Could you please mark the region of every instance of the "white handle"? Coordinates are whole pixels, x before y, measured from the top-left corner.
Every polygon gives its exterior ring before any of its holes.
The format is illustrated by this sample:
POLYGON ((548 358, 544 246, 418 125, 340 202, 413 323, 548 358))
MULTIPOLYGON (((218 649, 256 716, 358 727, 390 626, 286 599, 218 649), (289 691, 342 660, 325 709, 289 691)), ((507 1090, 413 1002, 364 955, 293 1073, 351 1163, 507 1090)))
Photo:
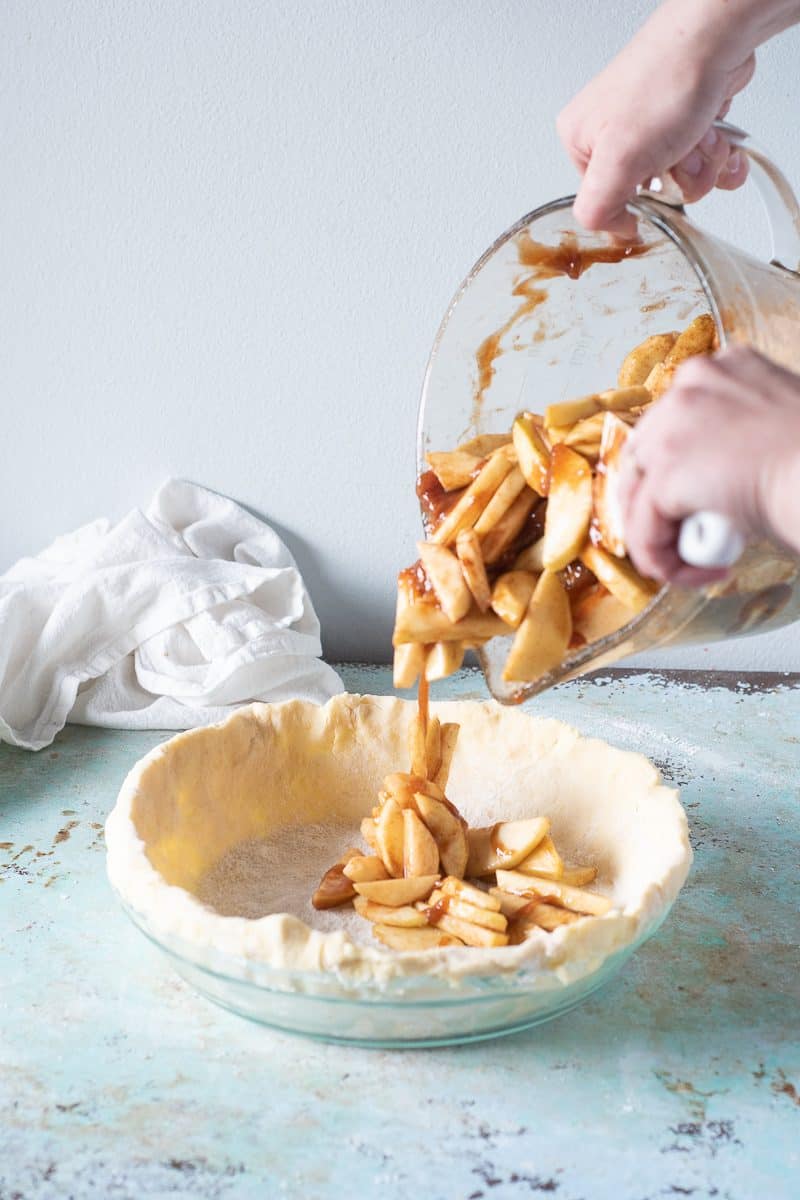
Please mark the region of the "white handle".
POLYGON ((708 568, 732 566, 740 557, 745 545, 744 539, 727 517, 715 512, 702 511, 684 519, 681 525, 678 542, 678 553, 683 562, 691 566, 708 568))

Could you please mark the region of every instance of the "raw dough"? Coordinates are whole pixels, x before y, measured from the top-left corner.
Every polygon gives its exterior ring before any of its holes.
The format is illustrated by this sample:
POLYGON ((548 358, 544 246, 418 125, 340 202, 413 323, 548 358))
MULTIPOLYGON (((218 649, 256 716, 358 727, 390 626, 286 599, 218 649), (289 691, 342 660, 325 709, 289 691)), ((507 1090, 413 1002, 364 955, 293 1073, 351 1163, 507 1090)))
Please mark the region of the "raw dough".
POLYGON ((391 953, 372 939, 368 925, 348 909, 316 913, 308 901, 321 873, 349 844, 359 845, 359 820, 371 810, 384 775, 407 768, 407 730, 415 705, 395 698, 341 695, 321 706, 299 701, 243 708, 222 724, 182 733, 151 752, 129 773, 106 825, 109 876, 117 891, 161 941, 179 940, 199 960, 220 953, 283 970, 322 971, 349 984, 358 981, 380 984, 423 972, 450 978, 524 971, 550 987, 594 971, 606 956, 638 939, 658 923, 684 882, 691 862, 686 820, 677 792, 662 785, 656 768, 643 757, 582 736, 565 724, 486 702, 433 703, 431 712, 462 725, 447 792, 472 826, 537 815, 549 816, 554 838, 566 861, 599 866, 598 889, 610 895, 616 907, 606 916, 535 935, 523 945, 496 949, 452 948, 409 954, 391 953))

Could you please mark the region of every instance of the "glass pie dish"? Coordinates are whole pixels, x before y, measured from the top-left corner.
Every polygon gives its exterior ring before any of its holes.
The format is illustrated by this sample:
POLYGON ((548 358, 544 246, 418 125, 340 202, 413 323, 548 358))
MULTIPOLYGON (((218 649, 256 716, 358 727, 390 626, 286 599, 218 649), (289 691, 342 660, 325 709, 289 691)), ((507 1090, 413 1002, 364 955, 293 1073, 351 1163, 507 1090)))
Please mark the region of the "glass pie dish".
POLYGON ((309 903, 321 870, 358 838, 358 821, 370 811, 383 776, 405 763, 408 728, 416 706, 392 697, 343 695, 320 707, 299 701, 243 708, 223 724, 182 733, 148 754, 127 777, 106 827, 109 877, 128 915, 197 991, 227 1009, 275 1028, 331 1041, 383 1047, 409 1047, 474 1041, 527 1028, 568 1011, 613 977, 665 918, 688 873, 691 858, 685 816, 675 791, 662 785, 657 769, 643 757, 582 736, 566 725, 489 703, 449 702, 432 705, 432 712, 461 726, 447 792, 473 826, 538 814, 550 818, 554 836, 571 860, 598 866, 598 888, 612 900, 613 910, 499 949, 461 947, 398 953, 375 944, 369 924, 350 910, 313 911, 309 903))
POLYGON ((275 1029, 328 1042, 387 1049, 406 1049, 465 1044, 519 1032, 565 1014, 615 977, 635 951, 657 931, 673 903, 634 942, 604 959, 594 970, 567 984, 552 976, 545 986, 538 973, 521 970, 510 976, 476 976, 455 984, 425 974, 397 981, 378 991, 370 984, 352 985, 343 992, 341 982, 313 972, 281 970, 219 951, 199 951, 197 946, 151 927, 150 922, 120 897, 123 907, 133 921, 166 956, 175 971, 201 995, 231 1012, 275 1029))

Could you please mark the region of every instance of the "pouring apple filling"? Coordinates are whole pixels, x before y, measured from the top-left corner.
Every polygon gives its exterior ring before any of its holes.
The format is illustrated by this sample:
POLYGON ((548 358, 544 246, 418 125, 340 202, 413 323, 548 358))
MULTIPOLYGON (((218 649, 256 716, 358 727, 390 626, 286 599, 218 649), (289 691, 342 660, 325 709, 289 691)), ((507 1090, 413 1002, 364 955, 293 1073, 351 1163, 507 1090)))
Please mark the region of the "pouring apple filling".
POLYGON ((458 669, 466 649, 480 646, 497 635, 514 637, 502 673, 507 682, 530 683, 558 667, 568 651, 614 633, 649 604, 659 587, 638 573, 627 556, 616 495, 621 454, 630 430, 645 410, 664 393, 678 365, 693 355, 711 353, 718 341, 712 315, 702 313, 684 331, 652 335, 628 353, 619 370, 616 387, 573 400, 550 404, 542 415, 521 412, 508 434, 482 435, 452 450, 428 453, 428 467, 417 485, 428 537, 418 544, 418 563, 399 573, 394 634, 394 686, 410 688, 423 673, 429 682, 458 669))
POLYGON ((627 557, 615 495, 621 452, 631 427, 667 387, 677 365, 694 354, 708 354, 717 346, 714 319, 706 312, 681 332, 650 336, 625 357, 614 389, 549 406, 543 415, 520 413, 508 434, 484 434, 453 450, 432 452, 417 487, 428 536, 416 545, 420 558, 398 574, 395 634, 395 687, 417 686, 417 712, 410 728, 410 772, 387 775, 371 815, 360 823, 367 852, 351 847, 323 877, 311 901, 317 909, 349 905, 370 922, 377 940, 398 951, 454 946, 501 947, 610 911, 610 899, 588 888, 598 874, 594 865, 565 865, 543 816, 471 829, 445 794, 460 727, 441 723, 428 709, 428 684, 459 670, 466 652, 496 636, 514 634, 503 677, 511 682, 531 682, 559 665, 568 650, 607 636, 645 608, 658 586, 640 575, 627 557))
POLYGON ((597 876, 595 867, 566 867, 553 842, 548 819, 540 816, 471 828, 445 794, 459 731, 457 723, 442 723, 428 710, 428 682, 424 670, 420 678, 417 712, 409 730, 410 771, 388 774, 371 814, 362 820, 360 833, 369 850, 348 849, 322 879, 311 901, 318 910, 348 904, 372 924, 376 939, 394 950, 412 951, 451 946, 496 947, 520 943, 535 930, 554 930, 560 926, 609 911, 612 903, 604 896, 584 889, 597 876))
POLYGON ((387 775, 372 814, 362 820, 360 832, 369 850, 349 849, 325 875, 311 901, 319 909, 351 904, 385 946, 406 952, 448 946, 501 947, 568 924, 602 916, 612 908, 609 898, 589 889, 598 872, 593 865, 566 865, 551 837, 549 820, 541 815, 471 829, 445 793, 460 726, 441 722, 428 711, 428 684, 459 669, 466 651, 496 636, 514 635, 503 673, 507 681, 531 682, 558 666, 569 649, 606 637, 648 606, 658 586, 640 575, 628 559, 615 496, 620 457, 630 429, 666 389, 678 364, 694 354, 711 353, 717 342, 713 317, 704 313, 683 331, 652 335, 633 349, 621 364, 616 388, 548 406, 542 416, 521 412, 509 433, 482 435, 450 451, 431 452, 417 488, 428 536, 417 545, 419 560, 399 573, 394 645, 394 685, 402 689, 418 684, 418 709, 410 729, 410 772, 387 775))

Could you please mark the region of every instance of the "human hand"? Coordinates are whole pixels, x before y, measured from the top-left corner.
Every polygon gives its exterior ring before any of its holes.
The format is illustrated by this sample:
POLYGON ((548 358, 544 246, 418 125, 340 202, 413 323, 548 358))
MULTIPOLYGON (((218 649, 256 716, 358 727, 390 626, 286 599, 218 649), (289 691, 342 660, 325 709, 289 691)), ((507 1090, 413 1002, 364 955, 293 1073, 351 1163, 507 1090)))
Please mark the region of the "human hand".
POLYGON ((676 549, 682 518, 705 509, 726 515, 746 538, 770 537, 800 551, 800 378, 746 347, 732 347, 712 357, 691 357, 677 369, 671 389, 643 416, 628 439, 621 465, 619 497, 628 552, 638 569, 649 577, 686 586, 701 586, 724 577, 727 571, 695 568, 682 563, 676 549))
POLYGON ((754 43, 745 24, 737 37, 734 20, 718 29, 710 27, 706 4, 673 0, 659 8, 621 53, 566 106, 557 119, 558 132, 570 157, 583 176, 574 207, 576 219, 587 229, 602 229, 627 238, 635 236, 636 220, 626 209, 638 186, 670 170, 688 202, 697 200, 714 188, 737 189, 747 178, 747 157, 712 126, 714 121, 727 113, 732 97, 747 85, 755 70, 754 43))

